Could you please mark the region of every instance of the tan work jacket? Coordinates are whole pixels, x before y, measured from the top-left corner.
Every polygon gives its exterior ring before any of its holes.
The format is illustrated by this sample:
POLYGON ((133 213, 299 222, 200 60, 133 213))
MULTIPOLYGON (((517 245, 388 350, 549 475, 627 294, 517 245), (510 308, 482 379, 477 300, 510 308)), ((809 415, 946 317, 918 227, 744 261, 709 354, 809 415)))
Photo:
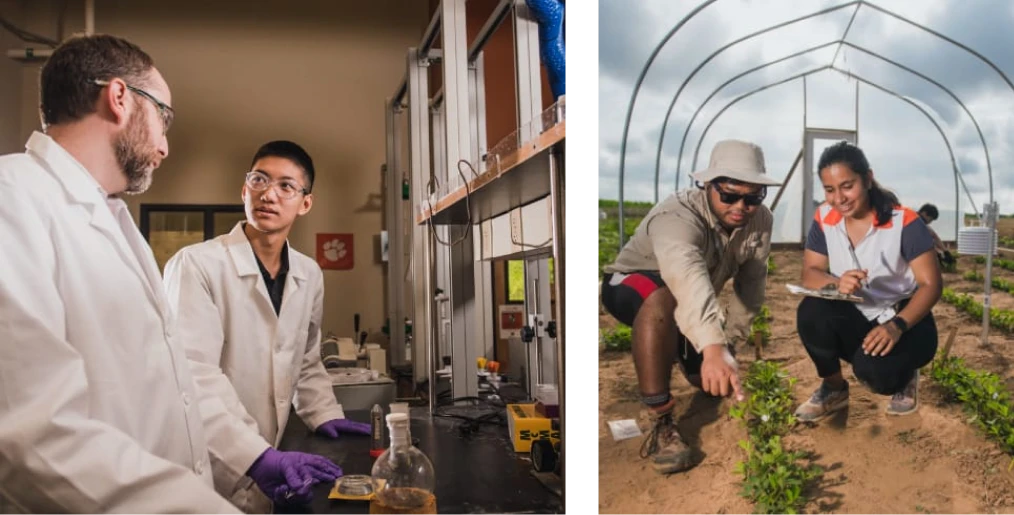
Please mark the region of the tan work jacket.
POLYGON ((708 345, 732 342, 732 338, 748 336, 751 322, 763 304, 773 218, 769 209, 762 205, 746 226, 727 233, 709 207, 706 190, 690 189, 675 193, 652 208, 642 221, 613 264, 603 268, 606 273, 628 273, 638 271, 659 271, 663 280, 676 299, 675 319, 680 330, 691 342, 699 353, 708 345), (734 294, 728 312, 728 321, 719 308, 717 295, 730 278, 734 278, 734 294))

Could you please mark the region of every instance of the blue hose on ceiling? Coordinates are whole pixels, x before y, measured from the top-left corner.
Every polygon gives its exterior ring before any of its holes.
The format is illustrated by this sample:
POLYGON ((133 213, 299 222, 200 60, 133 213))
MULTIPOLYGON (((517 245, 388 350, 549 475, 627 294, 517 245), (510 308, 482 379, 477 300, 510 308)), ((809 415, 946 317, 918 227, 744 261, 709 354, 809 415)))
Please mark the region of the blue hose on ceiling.
POLYGON ((565 7, 561 0, 526 0, 527 5, 538 23, 541 59, 547 68, 551 90, 556 99, 565 94, 565 46, 563 25, 565 7))

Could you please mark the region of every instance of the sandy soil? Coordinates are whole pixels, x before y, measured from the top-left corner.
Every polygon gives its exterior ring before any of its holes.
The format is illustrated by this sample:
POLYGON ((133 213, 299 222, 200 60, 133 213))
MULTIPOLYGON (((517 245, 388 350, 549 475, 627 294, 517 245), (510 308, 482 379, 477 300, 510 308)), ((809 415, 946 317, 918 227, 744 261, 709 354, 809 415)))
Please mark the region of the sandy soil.
MULTIPOLYGON (((1014 473, 1007 471, 1011 459, 967 423, 958 405, 944 403, 941 390, 924 374, 920 389, 920 410, 914 415, 890 418, 883 412, 888 398, 871 393, 852 379, 850 410, 815 425, 798 425, 787 439, 790 445, 813 451, 825 475, 810 492, 806 512, 868 513, 1014 513, 1014 473)), ((600 346, 600 458, 600 511, 604 513, 750 513, 754 507, 739 495, 741 478, 733 473, 733 466, 745 456, 737 444, 746 433, 727 413, 732 401, 711 399, 693 389, 675 369, 672 387, 680 416, 679 431, 698 454, 699 464, 689 471, 668 476, 657 475, 638 455, 641 438, 614 442, 606 421, 639 418, 640 406, 631 354, 604 351, 600 346)), ((794 397, 801 403, 820 382, 797 336, 795 326, 795 308, 800 298, 789 295, 782 284, 799 281, 800 261, 797 250, 773 253, 777 269, 769 279, 767 303, 773 314, 772 339, 763 352, 765 359, 778 361, 799 381, 794 388, 794 397)), ((942 345, 952 328, 958 328, 952 354, 963 355, 971 366, 1001 374, 1014 389, 1014 337, 991 329, 988 347, 980 346, 981 320, 974 320, 943 303, 934 308, 942 345)), ((945 274, 945 284, 961 292, 982 292, 982 284, 964 281, 959 274, 945 274)), ((1014 308, 1014 298, 1006 292, 993 292, 995 307, 1014 308)), ((752 346, 738 350, 742 367, 755 358, 752 346)), ((600 311, 600 327, 612 327, 617 322, 600 311)), ((975 266, 970 258, 962 258, 959 267, 961 274, 975 266)), ((1014 282, 1014 273, 999 269, 997 274, 1014 282)), ((846 378, 852 373, 845 363, 846 378)))

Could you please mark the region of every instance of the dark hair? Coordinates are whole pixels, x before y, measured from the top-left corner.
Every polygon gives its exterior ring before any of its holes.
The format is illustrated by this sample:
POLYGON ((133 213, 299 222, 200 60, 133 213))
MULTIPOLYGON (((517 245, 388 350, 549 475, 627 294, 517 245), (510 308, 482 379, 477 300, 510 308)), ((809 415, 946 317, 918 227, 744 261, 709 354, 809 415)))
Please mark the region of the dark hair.
POLYGON ((132 86, 139 87, 148 86, 147 75, 154 66, 154 60, 137 46, 124 39, 109 35, 75 36, 59 45, 40 71, 40 110, 43 127, 75 121, 96 111, 96 102, 102 88, 92 81, 120 78, 132 86))
POLYGON ((306 176, 308 183, 306 186, 307 191, 312 191, 315 175, 314 165, 310 156, 302 147, 293 142, 285 140, 277 140, 265 144, 261 146, 253 158, 251 163, 251 167, 259 160, 265 157, 278 157, 288 159, 301 168, 306 176))
POLYGON ((928 216, 934 221, 938 219, 939 215, 939 212, 936 206, 930 203, 926 203, 918 211, 918 213, 924 213, 928 216))
POLYGON ((876 214, 877 224, 885 224, 891 219, 895 206, 899 205, 899 200, 894 193, 880 185, 871 175, 871 170, 868 162, 862 150, 846 141, 841 141, 823 150, 817 166, 818 176, 822 170, 834 164, 843 164, 847 166, 862 179, 863 185, 868 187, 870 205, 876 214))

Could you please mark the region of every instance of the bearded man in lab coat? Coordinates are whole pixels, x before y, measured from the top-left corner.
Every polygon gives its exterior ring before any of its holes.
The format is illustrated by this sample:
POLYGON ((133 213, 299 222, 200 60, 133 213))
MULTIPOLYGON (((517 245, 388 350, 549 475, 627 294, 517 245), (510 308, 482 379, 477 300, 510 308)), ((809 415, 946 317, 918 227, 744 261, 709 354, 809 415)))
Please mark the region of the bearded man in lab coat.
POLYGON ((0 512, 53 512, 221 513, 238 511, 214 491, 201 415, 183 348, 172 327, 160 276, 150 248, 140 234, 121 195, 143 193, 151 183, 153 172, 168 154, 166 133, 173 118, 170 89, 146 52, 121 38, 98 35, 71 39, 56 49, 40 73, 40 107, 45 133, 34 132, 28 140, 25 153, 0 156, 0 305, 0 512))
MULTIPOLYGON (((313 201, 312 190, 315 173, 311 158, 301 146, 288 141, 273 141, 262 146, 256 153, 240 193, 245 205, 246 221, 238 223, 230 233, 180 250, 165 266, 165 284, 185 342, 187 356, 198 384, 216 395, 203 401, 201 407, 207 426, 212 429, 211 448, 217 489, 246 511, 261 512, 271 508, 267 498, 242 477, 243 466, 270 458, 282 437, 293 400, 297 413, 308 427, 334 439, 341 433, 370 434, 370 425, 347 420, 334 395, 330 378, 321 361, 320 342, 323 301, 323 273, 314 260, 292 249, 286 239, 296 219, 310 211, 313 201), (223 450, 222 463, 216 458, 218 448, 223 450)), ((306 490, 291 501, 306 503, 312 498, 306 490)))

